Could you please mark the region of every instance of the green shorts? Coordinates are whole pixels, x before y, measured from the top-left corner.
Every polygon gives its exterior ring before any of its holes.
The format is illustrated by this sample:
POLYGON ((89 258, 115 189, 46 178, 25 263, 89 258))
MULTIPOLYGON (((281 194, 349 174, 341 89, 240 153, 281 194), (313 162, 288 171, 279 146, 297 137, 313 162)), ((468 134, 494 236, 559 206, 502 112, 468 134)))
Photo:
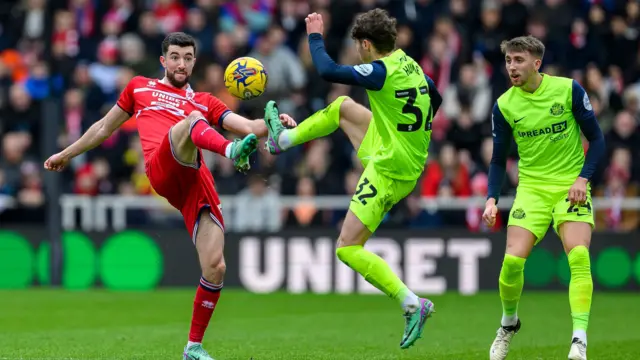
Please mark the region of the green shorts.
POLYGON ((552 188, 528 187, 518 186, 517 193, 510 214, 508 222, 508 226, 519 226, 532 232, 536 238, 536 244, 543 238, 552 222, 554 231, 559 234, 559 226, 563 223, 569 221, 589 223, 594 229, 594 212, 592 208, 591 188, 587 187, 587 201, 582 205, 571 205, 568 199, 568 188, 552 188))
POLYGON ((351 200, 349 208, 356 216, 372 233, 376 231, 386 215, 391 209, 396 204, 411 193, 417 184, 417 180, 400 180, 388 177, 376 169, 373 161, 370 161, 374 156, 377 150, 381 145, 381 140, 376 128, 375 123, 371 122, 357 152, 357 155, 363 166, 364 170, 358 182, 355 193, 351 200))
POLYGON ((367 228, 371 233, 375 232, 389 210, 396 204, 412 192, 416 186, 417 180, 407 181, 390 178, 380 173, 374 168, 374 164, 370 162, 365 168, 356 187, 356 191, 351 200, 349 208, 356 216, 367 228))

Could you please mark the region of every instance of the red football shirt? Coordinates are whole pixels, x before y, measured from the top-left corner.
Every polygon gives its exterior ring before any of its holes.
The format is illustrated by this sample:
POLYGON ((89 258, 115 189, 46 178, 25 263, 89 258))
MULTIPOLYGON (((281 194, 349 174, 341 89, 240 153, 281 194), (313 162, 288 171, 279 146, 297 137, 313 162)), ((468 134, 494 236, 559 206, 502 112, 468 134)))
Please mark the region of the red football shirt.
POLYGON ((159 146, 171 127, 188 116, 192 111, 197 110, 203 114, 212 126, 220 126, 223 118, 231 112, 226 105, 209 93, 195 92, 189 87, 183 90, 163 83, 159 80, 136 76, 128 84, 122 92, 118 100, 117 104, 121 109, 135 117, 139 135, 144 154, 145 163, 149 161, 151 155, 159 146))

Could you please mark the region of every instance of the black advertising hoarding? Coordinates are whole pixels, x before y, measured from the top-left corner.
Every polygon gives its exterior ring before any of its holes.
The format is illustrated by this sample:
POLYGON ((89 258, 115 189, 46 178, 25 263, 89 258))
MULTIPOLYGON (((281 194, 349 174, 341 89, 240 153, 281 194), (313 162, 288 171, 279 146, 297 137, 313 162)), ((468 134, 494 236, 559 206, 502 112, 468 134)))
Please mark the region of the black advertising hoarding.
MULTIPOLYGON (((200 272, 195 250, 185 232, 180 230, 156 231, 147 229, 105 233, 66 232, 63 237, 64 254, 63 287, 78 289, 100 286, 115 289, 145 290, 163 286, 193 286, 198 283, 200 272)), ((225 252, 227 267, 225 287, 241 287, 253 292, 267 293, 275 291, 329 293, 378 293, 374 288, 337 260, 335 253, 335 231, 283 231, 275 234, 227 234, 225 252)), ((459 230, 431 231, 380 231, 365 246, 383 257, 413 291, 425 294, 439 294, 448 290, 469 295, 481 290, 497 290, 497 281, 504 252, 505 234, 480 234, 459 230)), ((45 229, 5 229, 0 230, 0 288, 22 288, 48 283, 49 269, 49 252, 45 229)), ((591 248, 592 270, 595 288, 599 290, 640 290, 640 244, 636 233, 626 234, 595 233, 591 248)), ((556 235, 551 233, 534 249, 525 266, 525 287, 532 289, 565 289, 569 281, 569 270, 562 246, 556 235)))

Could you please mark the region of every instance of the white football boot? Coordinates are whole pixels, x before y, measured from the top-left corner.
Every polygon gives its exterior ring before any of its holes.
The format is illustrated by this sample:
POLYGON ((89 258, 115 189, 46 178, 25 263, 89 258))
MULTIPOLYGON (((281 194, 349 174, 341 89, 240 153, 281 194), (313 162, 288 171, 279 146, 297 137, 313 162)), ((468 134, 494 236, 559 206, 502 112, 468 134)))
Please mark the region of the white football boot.
POLYGON ((577 338, 573 338, 570 350, 568 357, 569 360, 587 360, 587 356, 586 353, 587 349, 587 345, 582 341, 576 337, 577 338))
POLYGON ((519 331, 521 327, 521 323, 519 318, 515 326, 502 326, 497 330, 497 334, 495 339, 492 344, 490 351, 490 360, 503 360, 507 357, 509 350, 510 344, 514 335, 519 331))

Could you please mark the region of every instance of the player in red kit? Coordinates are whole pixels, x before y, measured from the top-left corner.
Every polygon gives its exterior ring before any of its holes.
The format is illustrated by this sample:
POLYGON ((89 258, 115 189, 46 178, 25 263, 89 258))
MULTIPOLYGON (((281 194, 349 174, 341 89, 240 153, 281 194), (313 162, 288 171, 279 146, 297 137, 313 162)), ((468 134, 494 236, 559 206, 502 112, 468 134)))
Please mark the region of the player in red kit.
MULTIPOLYGON (((99 145, 127 120, 135 116, 144 155, 146 173, 154 190, 181 211, 186 226, 197 249, 202 275, 195 297, 189 339, 183 355, 185 360, 214 360, 201 346, 203 336, 220 296, 225 270, 225 261, 223 256, 224 226, 218 195, 215 189, 213 177, 202 160, 201 148, 212 151, 233 160, 235 168, 243 172, 249 169, 248 157, 256 150, 257 137, 266 136, 268 132, 264 121, 253 121, 233 113, 219 100, 208 93, 194 92, 188 83, 195 61, 196 48, 194 39, 185 33, 171 33, 163 40, 160 61, 165 70, 165 77, 160 80, 138 76, 133 78, 122 92, 116 105, 100 120, 90 127, 80 139, 59 153, 50 157, 43 165, 47 170, 62 171, 71 159, 99 145), (231 143, 211 126, 216 126, 245 137, 231 143)), ((286 114, 280 117, 282 124, 290 127, 296 126, 295 121, 286 114)))

